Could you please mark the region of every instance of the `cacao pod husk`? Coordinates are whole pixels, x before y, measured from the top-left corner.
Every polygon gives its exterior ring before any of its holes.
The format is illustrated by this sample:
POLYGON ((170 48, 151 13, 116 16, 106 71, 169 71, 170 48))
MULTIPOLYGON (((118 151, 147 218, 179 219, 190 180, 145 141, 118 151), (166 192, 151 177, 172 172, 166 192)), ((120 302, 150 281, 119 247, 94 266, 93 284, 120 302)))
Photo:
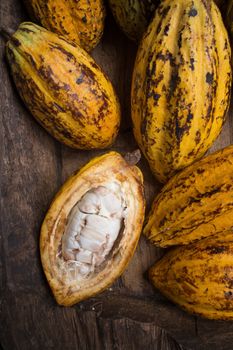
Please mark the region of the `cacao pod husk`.
POLYGON ((233 268, 233 231, 226 231, 215 237, 210 237, 186 246, 174 248, 167 252, 149 271, 149 276, 152 283, 168 298, 187 311, 194 314, 211 319, 233 320, 233 268))
MULTIPOLYGON (((41 258, 44 271, 50 286, 58 304, 68 306, 72 305, 80 301, 88 298, 104 290, 110 285, 122 274, 130 260, 136 248, 143 224, 145 205, 142 174, 138 167, 128 164, 120 154, 116 152, 111 152, 93 159, 65 183, 56 196, 49 209, 44 220, 41 230, 40 241, 40 246, 41 258), (82 213, 84 216, 89 209, 89 213, 91 204, 95 204, 98 212, 102 204, 96 201, 96 197, 91 191, 99 188, 102 189, 110 188, 110 190, 116 188, 116 195, 123 203, 124 214, 120 231, 111 250, 105 258, 105 260, 93 270, 84 275, 80 272, 77 258, 72 260, 65 257, 63 251, 64 235, 74 208, 84 197, 89 198, 89 204, 82 213), (89 197, 85 196, 89 193, 89 197)), ((115 205, 114 201, 106 203, 108 204, 101 216, 102 222, 106 216, 106 210, 115 205)), ((101 227, 95 226, 96 231, 95 235, 99 236, 99 230, 108 233, 109 227, 107 226, 101 227)), ((80 233, 76 231, 72 233, 74 237, 73 242, 71 242, 74 246, 78 244, 77 237, 80 233)), ((86 225, 87 217, 80 226, 86 225)), ((93 242, 89 238, 89 244, 95 243, 93 238, 93 242)), ((94 212, 88 216, 95 217, 94 212)), ((74 223, 78 222, 77 216, 74 223)), ((89 237, 92 232, 88 232, 89 237)), ((119 215, 118 211, 114 214, 119 215)), ((103 192, 104 197, 107 194, 103 192)), ((78 247, 75 247, 78 253, 78 247)), ((73 227, 71 231, 75 231, 73 227)))
POLYGON ((115 140, 120 125, 120 109, 118 100, 110 81, 91 57, 81 47, 75 46, 66 41, 64 37, 60 37, 53 33, 32 23, 22 23, 8 42, 6 48, 7 57, 15 84, 22 99, 29 110, 37 120, 51 135, 64 144, 73 148, 82 149, 104 148, 110 146, 115 140))
POLYGON ((155 199, 144 229, 144 234, 156 245, 162 247, 167 247, 173 245, 185 245, 209 236, 215 235, 221 232, 233 229, 233 144, 206 157, 183 170, 175 176, 164 186, 162 190, 155 199))
POLYGON ((129 39, 136 41, 140 40, 150 21, 154 14, 154 12, 160 1, 158 0, 109 0, 109 4, 112 12, 115 19, 122 31, 126 34, 129 39))
POLYGON ((138 50, 133 76, 131 104, 135 138, 148 161, 152 171, 159 181, 165 182, 177 172, 203 156, 213 143, 221 131, 229 104, 231 84, 231 51, 227 33, 217 6, 213 1, 201 0, 164 0, 157 9, 155 16, 144 35, 138 50))
POLYGON ((33 21, 35 21, 50 31, 57 33, 57 34, 65 36, 67 40, 79 45, 87 51, 92 50, 99 42, 103 33, 105 14, 105 9, 103 0, 87 1, 89 0, 81 0, 77 1, 73 0, 23 0, 33 21))

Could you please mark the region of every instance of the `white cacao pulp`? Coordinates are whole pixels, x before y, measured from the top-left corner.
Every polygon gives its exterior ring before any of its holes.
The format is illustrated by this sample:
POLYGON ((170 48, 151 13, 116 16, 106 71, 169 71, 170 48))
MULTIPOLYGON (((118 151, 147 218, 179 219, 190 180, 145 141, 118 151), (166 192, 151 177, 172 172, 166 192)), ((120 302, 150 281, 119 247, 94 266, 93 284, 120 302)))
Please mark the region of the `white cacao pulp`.
POLYGON ((124 219, 126 214, 126 207, 120 187, 117 183, 112 183, 105 186, 100 186, 91 190, 84 194, 80 201, 74 206, 70 213, 65 231, 62 240, 62 256, 67 261, 73 261, 78 269, 80 274, 85 276, 94 271, 96 267, 102 264, 107 256, 110 252, 123 226, 124 219))

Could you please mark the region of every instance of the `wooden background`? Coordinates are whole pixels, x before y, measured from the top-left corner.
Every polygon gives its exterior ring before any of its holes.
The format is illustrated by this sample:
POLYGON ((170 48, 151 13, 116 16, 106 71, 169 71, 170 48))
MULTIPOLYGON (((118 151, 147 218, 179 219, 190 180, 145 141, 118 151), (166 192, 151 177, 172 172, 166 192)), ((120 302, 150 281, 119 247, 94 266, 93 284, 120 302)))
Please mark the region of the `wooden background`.
MULTIPOLYGON (((127 270, 113 286, 97 297, 69 308, 59 307, 53 299, 41 268, 38 245, 40 225, 53 197, 63 182, 74 172, 94 156, 103 153, 98 151, 88 152, 75 151, 59 144, 40 127, 27 111, 21 102, 10 77, 4 57, 4 43, 0 38, 0 102, 1 106, 0 145, 1 150, 0 167, 1 212, 0 261, 0 342, 3 350, 26 349, 91 349, 95 350, 102 349, 156 349, 161 350, 190 349, 233 350, 233 323, 210 321, 195 317, 187 314, 168 301, 152 288, 147 279, 146 271, 163 253, 151 245, 142 236, 134 257, 127 270)), ((122 121, 121 132, 113 148, 123 154, 137 148, 131 130, 129 93, 132 68, 137 48, 122 35, 108 14, 104 36, 100 45, 94 50, 93 55, 111 79, 120 98, 122 109, 122 121)), ((28 18, 20 0, 0 0, 0 26, 16 29, 19 23, 28 18)), ((152 176, 144 159, 139 164, 145 176, 145 186, 148 208, 155 194, 161 188, 152 176)), ((232 114, 230 114, 223 131, 212 149, 218 149, 233 142, 232 114)))

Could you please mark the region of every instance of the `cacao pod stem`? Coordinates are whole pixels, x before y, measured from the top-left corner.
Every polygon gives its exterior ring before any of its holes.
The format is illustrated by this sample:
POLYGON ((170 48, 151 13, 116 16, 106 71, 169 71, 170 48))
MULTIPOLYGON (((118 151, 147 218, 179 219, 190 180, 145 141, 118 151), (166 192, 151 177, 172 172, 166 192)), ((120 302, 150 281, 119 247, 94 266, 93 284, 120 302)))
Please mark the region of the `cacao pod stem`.
POLYGON ((136 151, 126 153, 126 156, 125 154, 124 158, 128 164, 132 166, 137 164, 140 160, 141 158, 141 153, 139 149, 135 150, 136 151))
POLYGON ((1 27, 0 30, 0 35, 5 41, 9 41, 12 36, 15 32, 16 31, 10 28, 6 29, 1 27))

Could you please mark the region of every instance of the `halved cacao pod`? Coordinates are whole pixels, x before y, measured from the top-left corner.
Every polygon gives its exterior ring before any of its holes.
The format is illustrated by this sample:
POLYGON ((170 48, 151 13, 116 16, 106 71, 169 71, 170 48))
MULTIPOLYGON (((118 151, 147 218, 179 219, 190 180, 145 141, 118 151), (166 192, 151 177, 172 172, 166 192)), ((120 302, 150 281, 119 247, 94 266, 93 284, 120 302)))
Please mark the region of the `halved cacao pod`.
POLYGON ((132 40, 136 41, 140 40, 150 21, 159 2, 159 0, 109 0, 109 4, 115 19, 122 31, 132 40))
POLYGON ((155 199, 144 229, 144 234, 156 245, 162 247, 167 247, 173 245, 181 245, 190 243, 226 230, 233 229, 233 144, 206 157, 190 166, 175 176, 165 185, 160 193, 155 199))
POLYGON ((134 252, 139 238, 144 218, 144 199, 142 175, 138 167, 129 165, 117 152, 110 152, 91 161, 65 183, 55 198, 46 216, 41 229, 40 244, 41 258, 44 271, 53 293, 58 303, 62 305, 68 306, 101 292, 110 285, 122 274, 134 252))
POLYGON ((233 231, 227 231, 215 237, 210 237, 202 240, 190 245, 176 248, 171 250, 149 270, 149 276, 152 283, 168 298, 189 312, 211 319, 233 320, 233 291, 232 287, 233 275, 233 231))
POLYGON ((83 149, 104 148, 110 146, 115 140, 120 125, 120 109, 118 101, 111 83, 95 62, 82 48, 70 44, 63 38, 32 23, 22 23, 19 28, 7 43, 6 52, 15 84, 22 99, 32 114, 43 127, 53 136, 61 142, 73 148, 83 149))
POLYGON ((152 172, 161 182, 165 182, 177 172, 203 156, 220 133, 229 104, 231 83, 231 67, 230 63, 231 51, 227 33, 224 26, 220 13, 215 3, 211 0, 164 0, 156 10, 156 14, 144 36, 138 50, 132 82, 132 115, 135 137, 150 165, 152 172))
POLYGON ((47 29, 58 34, 65 36, 67 40, 75 43, 88 51, 92 50, 99 42, 103 33, 104 25, 105 13, 104 0, 98 0, 93 1, 85 0, 80 0, 78 1, 72 0, 23 0, 33 21, 37 22, 47 29))

